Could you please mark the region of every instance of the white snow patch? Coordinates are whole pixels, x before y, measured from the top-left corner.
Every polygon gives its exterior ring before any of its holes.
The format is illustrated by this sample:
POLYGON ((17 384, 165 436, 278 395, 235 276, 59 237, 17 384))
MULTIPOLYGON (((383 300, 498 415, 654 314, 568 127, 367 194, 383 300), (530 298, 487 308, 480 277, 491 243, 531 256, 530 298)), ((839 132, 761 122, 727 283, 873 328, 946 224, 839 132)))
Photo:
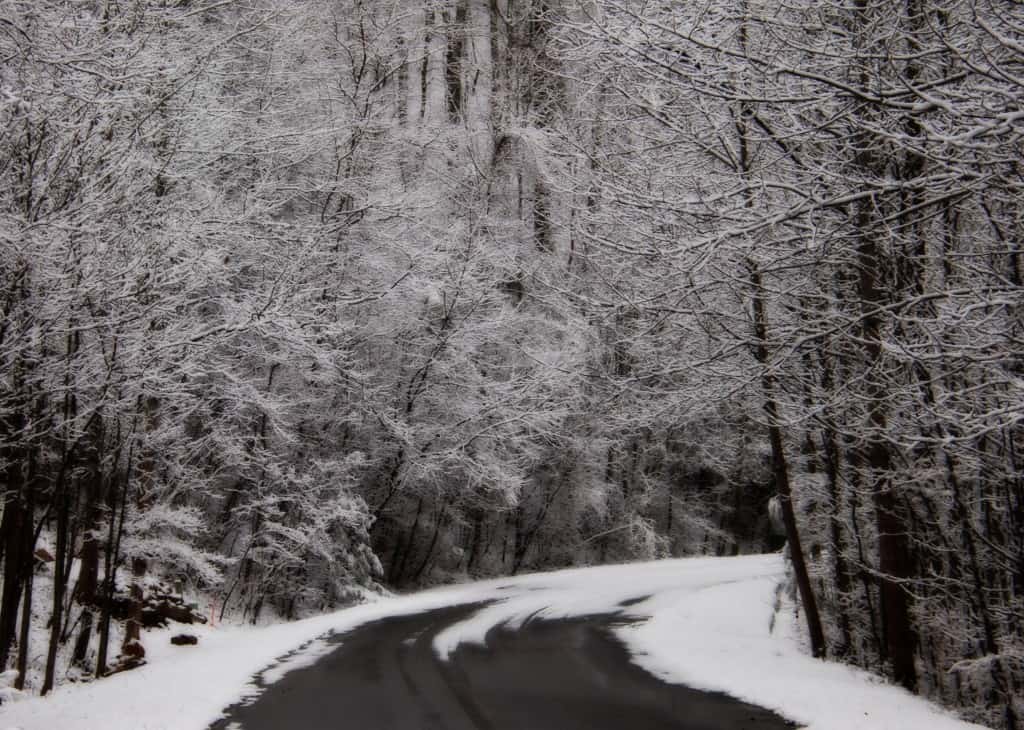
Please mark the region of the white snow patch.
POLYGON ((537 618, 557 618, 618 611, 638 622, 616 630, 641 665, 658 676, 701 689, 719 690, 774 710, 815 730, 964 730, 981 727, 960 721, 923 700, 866 673, 843 665, 814 660, 801 651, 800 628, 789 611, 779 615, 771 632, 775 589, 785 573, 781 556, 775 555, 732 558, 703 558, 563 571, 482 582, 382 600, 313 619, 261 628, 199 628, 199 647, 173 647, 154 633, 146 636, 148 666, 90 684, 62 687, 47 699, 37 698, 0 706, 0 730, 84 730, 128 728, 135 730, 200 730, 221 715, 223 708, 255 693, 252 677, 259 672, 263 682, 277 681, 287 672, 313 663, 332 648, 325 638, 330 632, 344 632, 369 621, 460 604, 492 602, 472 616, 438 635, 433 646, 445 658, 462 642, 484 643, 488 630, 504 625, 515 627, 537 618))
POLYGON ((963 730, 982 727, 962 720, 928 702, 865 671, 844 664, 815 660, 803 651, 803 626, 792 610, 779 612, 771 633, 774 596, 782 568, 781 559, 764 557, 765 576, 721 583, 696 590, 663 591, 644 603, 631 607, 629 615, 647 618, 644 622, 622 628, 618 633, 636 657, 636 662, 655 675, 699 689, 716 690, 776 711, 811 730, 963 730), (771 571, 771 561, 775 559, 778 571, 771 571))

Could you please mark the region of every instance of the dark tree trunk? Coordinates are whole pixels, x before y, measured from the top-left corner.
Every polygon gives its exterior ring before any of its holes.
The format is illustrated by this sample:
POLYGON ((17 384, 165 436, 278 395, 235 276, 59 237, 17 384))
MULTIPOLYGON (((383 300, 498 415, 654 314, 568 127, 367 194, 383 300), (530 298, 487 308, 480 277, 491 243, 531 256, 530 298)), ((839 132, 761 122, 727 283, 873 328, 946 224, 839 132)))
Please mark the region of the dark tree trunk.
POLYGON ((455 13, 454 24, 449 31, 445 63, 445 71, 447 90, 447 106, 450 119, 454 122, 459 122, 463 111, 465 98, 465 90, 463 86, 463 68, 467 10, 467 0, 455 0, 455 13))
POLYGON ((396 553, 389 571, 389 582, 396 586, 401 584, 410 555, 414 549, 421 518, 424 500, 421 496, 417 502, 417 508, 414 520, 404 543, 400 540, 396 548, 396 553), (398 545, 404 545, 400 551, 398 545))
MULTIPOLYGON (((834 654, 841 657, 845 656, 850 652, 852 645, 852 634, 848 603, 851 592, 851 576, 846 557, 846 545, 843 536, 843 523, 842 512, 843 490, 840 485, 841 467, 841 457, 839 437, 832 422, 826 422, 821 432, 824 461, 824 469, 827 481, 830 504, 829 517, 829 529, 830 549, 833 561, 833 579, 837 593, 836 608, 839 624, 841 645, 835 649, 834 654)), ((822 389, 829 395, 833 393, 834 379, 832 362, 827 355, 823 354, 820 359, 822 389)))
POLYGON ((870 216, 866 204, 861 204, 858 216, 858 227, 861 233, 858 254, 859 273, 858 290, 863 310, 862 325, 864 345, 869 373, 867 380, 870 431, 865 456, 870 475, 878 538, 879 577, 885 658, 890 660, 895 681, 912 691, 916 691, 917 679, 914 658, 916 639, 911 620, 909 596, 904 584, 914 574, 906 523, 905 507, 898 500, 892 480, 892 457, 887 438, 886 391, 879 379, 878 370, 883 356, 879 308, 884 302, 884 294, 879 285, 880 252, 872 234, 870 216))
MULTIPOLYGON (((0 669, 6 669, 8 657, 15 640, 18 609, 27 572, 31 570, 32 555, 25 555, 26 536, 32 532, 31 518, 24 502, 24 496, 16 484, 17 477, 8 481, 9 492, 6 498, 2 522, 0 529, 3 533, 4 551, 4 568, 2 592, 0 596, 0 669)), ((7 470, 9 475, 21 471, 21 464, 16 464, 7 470)))
POLYGON ((33 571, 28 572, 23 593, 21 627, 19 638, 16 670, 19 672, 14 684, 15 689, 23 690, 25 685, 31 636, 33 587, 33 571))
POLYGON ((34 451, 29 460, 29 471, 26 486, 26 511, 28 516, 28 523, 23 533, 23 554, 29 562, 30 566, 26 573, 23 595, 21 619, 21 627, 18 646, 17 665, 18 676, 15 682, 15 689, 23 690, 27 675, 32 619, 34 571, 34 551, 38 533, 32 523, 35 507, 36 457, 34 451))
POLYGON ((131 607, 129 617, 126 623, 125 632, 122 648, 122 653, 131 656, 139 650, 136 646, 141 640, 142 613, 144 602, 144 594, 143 583, 147 570, 147 560, 136 556, 131 562, 132 570, 132 582, 128 592, 131 600, 131 607))
POLYGON ((804 556, 792 501, 792 493, 779 420, 778 408, 774 396, 774 381, 769 369, 769 358, 767 346, 767 321, 761 296, 762 286, 760 272, 757 266, 750 261, 751 282, 754 288, 753 309, 756 344, 756 357, 762 368, 762 387, 772 455, 773 473, 795 577, 808 628, 812 651, 815 657, 822 658, 826 656, 827 650, 822 626, 816 600, 810 580, 804 556))
MULTIPOLYGON (((128 471, 125 475, 118 501, 116 484, 112 482, 108 490, 109 500, 109 516, 108 531, 104 554, 104 574, 103 597, 99 628, 100 634, 95 675, 99 678, 107 673, 111 615, 121 541, 123 534, 134 448, 129 450, 128 463, 128 471)), ((114 463, 118 463, 120 452, 119 448, 114 463)))
POLYGON ((826 427, 822 434, 825 458, 825 469, 830 499, 829 528, 830 548, 833 560, 833 578, 837 594, 836 607, 839 623, 841 643, 834 653, 839 657, 847 656, 852 644, 852 635, 850 619, 846 602, 851 592, 851 581, 845 553, 845 543, 842 533, 842 491, 839 484, 840 470, 840 459, 837 435, 833 429, 826 427))
MULTIPOLYGON (((867 371, 865 378, 869 427, 864 443, 864 462, 868 470, 876 523, 880 601, 884 658, 890 662, 894 680, 911 691, 916 691, 917 677, 915 662, 916 637, 911 619, 909 594, 905 586, 914 573, 907 527, 906 507, 898 497, 892 478, 893 457, 888 438, 887 390, 882 374, 884 356, 882 309, 893 292, 883 289, 888 264, 893 264, 878 241, 891 235, 892 224, 875 225, 877 220, 886 220, 886 201, 880 197, 854 203, 854 221, 856 240, 857 290, 861 311, 861 346, 867 371)), ((854 132, 854 166, 859 173, 884 179, 889 173, 880 147, 883 143, 869 128, 878 121, 870 118, 877 110, 867 107, 861 111, 863 124, 854 132)), ((851 30, 857 37, 874 23, 876 7, 866 0, 854 0, 851 30)), ((872 89, 875 82, 864 64, 857 72, 859 86, 866 90, 872 89)), ((858 37, 858 50, 866 55, 877 52, 874 39, 858 37)))
MULTIPOLYGON (((0 595, 0 670, 6 669, 9 655, 17 633, 17 617, 21 594, 27 575, 32 569, 31 548, 26 555, 26 546, 32 545, 28 538, 32 532, 32 516, 28 506, 25 491, 27 487, 24 471, 25 450, 14 445, 4 447, 3 460, 7 463, 2 473, 5 487, 3 516, 0 520, 0 540, 3 552, 3 580, 0 595)), ((1 424, 5 437, 12 440, 21 439, 26 419, 19 413, 14 413, 1 424)))
POLYGON ((64 601, 66 586, 64 569, 68 547, 69 523, 70 513, 66 484, 59 483, 54 497, 57 520, 57 538, 55 554, 53 600, 49 642, 43 684, 41 690, 42 695, 47 694, 54 686, 57 652, 60 643, 63 620, 64 601))
POLYGON ((86 528, 83 532, 78 583, 75 594, 75 600, 82 608, 79 631, 74 647, 71 660, 73 664, 84 668, 95 619, 94 611, 97 601, 99 570, 100 544, 97 534, 101 528, 102 514, 99 509, 99 495, 102 477, 97 460, 93 465, 93 469, 85 491, 85 503, 83 507, 87 522, 86 528))
POLYGON ((443 506, 436 517, 433 533, 424 558, 416 570, 412 579, 413 584, 419 583, 428 566, 433 557, 442 527, 445 521, 447 514, 447 506, 443 506))
POLYGON ((474 512, 473 521, 473 526, 466 566, 466 574, 472 576, 473 570, 477 561, 482 541, 483 525, 483 510, 474 512))

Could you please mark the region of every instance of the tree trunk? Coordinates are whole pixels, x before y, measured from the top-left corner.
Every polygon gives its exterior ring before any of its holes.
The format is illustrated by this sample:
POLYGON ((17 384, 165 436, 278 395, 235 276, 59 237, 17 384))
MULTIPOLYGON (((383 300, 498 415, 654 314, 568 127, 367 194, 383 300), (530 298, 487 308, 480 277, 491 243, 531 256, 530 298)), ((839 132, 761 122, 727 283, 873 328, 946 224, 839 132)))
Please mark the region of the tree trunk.
POLYGON ((55 553, 53 598, 48 651, 43 684, 41 690, 41 695, 47 694, 54 686, 57 652, 60 643, 63 620, 64 600, 66 586, 64 578, 65 561, 68 550, 69 516, 69 507, 66 485, 62 483, 57 486, 58 492, 54 495, 57 517, 57 539, 55 553))
MULTIPOLYGON (((118 512, 117 488, 113 480, 108 491, 110 501, 108 506, 110 515, 104 554, 104 575, 103 598, 99 627, 100 635, 95 674, 97 678, 104 676, 107 671, 112 603, 116 585, 117 564, 124 527, 128 495, 132 469, 134 446, 129 449, 128 464, 120 495, 120 512, 118 512)), ((113 464, 118 464, 120 452, 119 447, 113 464)))
MULTIPOLYGON (((824 469, 826 477, 830 504, 829 515, 829 528, 830 550, 832 555, 833 579, 837 596, 835 609, 838 615, 841 643, 833 653, 841 658, 850 652, 852 644, 851 624, 847 602, 851 592, 851 577, 845 553, 846 547, 843 537, 843 526, 842 512, 843 490, 840 484, 841 466, 841 456, 839 438, 833 423, 828 420, 821 430, 821 435, 824 459, 824 469)), ((820 357, 821 384, 827 398, 833 395, 834 378, 832 362, 824 352, 820 357)))
POLYGON ((435 126, 443 124, 446 120, 447 104, 447 88, 445 71, 448 40, 444 19, 444 12, 441 8, 427 9, 425 84, 423 118, 426 126, 435 126))
POLYGON ((778 408, 774 396, 774 380, 769 370, 770 366, 767 345, 767 325, 763 302, 761 297, 762 287, 760 272, 755 263, 749 262, 751 281, 754 289, 753 302, 754 324, 756 343, 756 357, 762 369, 762 389, 772 455, 773 472, 795 577, 804 610, 813 656, 824 659, 827 650, 816 599, 811 584, 803 552, 792 502, 792 493, 779 420, 778 408))
POLYGON ((441 508, 436 518, 433 533, 424 558, 415 572, 412 579, 413 584, 418 584, 431 561, 439 538, 440 532, 447 515, 447 504, 441 508))
POLYGON ((29 562, 29 567, 26 573, 23 596, 21 619, 21 627, 18 646, 17 665, 18 676, 14 685, 16 689, 23 691, 27 675, 29 651, 31 636, 34 578, 34 550, 37 538, 37 532, 32 523, 35 507, 36 454, 30 454, 26 494, 26 511, 29 516, 27 525, 23 535, 24 542, 23 554, 29 562))
POLYGON ((79 575, 75 598, 76 602, 83 607, 78 636, 75 642, 71 660, 73 664, 84 668, 89 645, 95 620, 94 611, 97 602, 100 544, 97 536, 102 517, 98 509, 100 473, 97 464, 86 490, 86 498, 83 506, 87 521, 86 528, 83 532, 79 575))
MULTIPOLYGON (((32 515, 28 508, 25 493, 26 485, 24 471, 24 450, 15 446, 6 446, 2 457, 6 464, 3 473, 5 487, 3 516, 0 520, 0 538, 3 550, 3 580, 0 595, 0 670, 6 669, 8 658, 16 636, 18 608, 27 573, 31 571, 33 559, 31 554, 25 554, 26 545, 30 545, 30 541, 26 539, 32 532, 32 515)), ((8 417, 3 425, 3 431, 9 439, 19 439, 26 420, 21 414, 15 413, 8 417)))
POLYGON ((884 304, 885 296, 879 285, 881 257, 872 228, 871 214, 867 203, 859 203, 857 220, 860 237, 857 254, 859 272, 858 294, 861 301, 863 346, 866 354, 869 431, 865 456, 870 475, 878 539, 879 577, 885 658, 890 661, 894 680, 911 691, 916 691, 917 680, 914 656, 916 641, 910 615, 909 596, 903 584, 912 576, 913 568, 904 506, 899 503, 892 480, 892 456, 887 438, 886 389, 880 378, 883 350, 879 308, 884 304))
POLYGON ((491 129, 492 91, 494 77, 491 23, 491 0, 468 0, 467 53, 465 73, 466 123, 472 138, 472 153, 477 166, 484 170, 493 157, 493 135, 491 129))

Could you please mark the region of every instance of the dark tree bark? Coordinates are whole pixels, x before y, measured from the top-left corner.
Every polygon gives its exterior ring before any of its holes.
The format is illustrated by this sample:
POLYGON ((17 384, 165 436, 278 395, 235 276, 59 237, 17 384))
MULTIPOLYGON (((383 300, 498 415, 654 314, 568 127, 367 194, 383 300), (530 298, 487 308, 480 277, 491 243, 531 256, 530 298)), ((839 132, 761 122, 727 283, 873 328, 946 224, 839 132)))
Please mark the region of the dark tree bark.
POLYGON ((809 577, 792 502, 792 492, 779 419, 778 407, 774 395, 774 379, 769 370, 769 356, 767 346, 767 325, 762 296, 762 283, 759 268, 751 261, 749 265, 753 290, 753 309, 756 344, 756 358, 762 369, 762 389, 772 455, 773 473, 785 528, 791 561, 808 628, 812 651, 814 657, 823 658, 828 654, 816 599, 809 577))
MULTIPOLYGON (((108 670, 108 659, 111 616, 121 542, 123 535, 129 488, 132 472, 134 452, 134 444, 129 449, 126 472, 119 491, 114 480, 108 489, 109 501, 108 507, 109 519, 107 536, 104 553, 104 573, 103 596, 99 628, 100 634, 95 674, 97 678, 104 676, 108 670), (121 496, 118 500, 118 490, 121 496)), ((118 463, 121 451, 120 445, 115 452, 114 464, 118 463)), ((120 428, 116 436, 120 439, 120 428)))
POLYGON ((100 542, 97 535, 101 529, 102 515, 99 506, 102 477, 98 458, 94 458, 91 472, 85 490, 83 509, 86 516, 86 528, 83 532, 80 562, 79 576, 74 598, 82 608, 79 630, 73 650, 71 662, 84 668, 95 620, 99 574, 100 542))
POLYGON ((17 666, 18 676, 14 685, 16 689, 23 690, 26 683, 31 635, 34 575, 34 552, 38 531, 31 523, 31 517, 35 511, 35 486, 37 461, 35 451, 30 454, 26 487, 26 511, 29 516, 29 523, 23 534, 24 541, 23 554, 32 567, 27 570, 22 600, 21 627, 18 644, 17 666))
POLYGON ((870 430, 866 441, 865 458, 870 475, 878 538, 879 576, 885 657, 891 662, 893 679, 911 691, 916 691, 917 676, 914 658, 917 639, 911 621, 909 596, 905 584, 914 575, 905 507, 898 499, 892 479, 893 466, 891 450, 887 438, 888 419, 886 412, 887 393, 880 377, 883 356, 880 309, 884 305, 885 295, 879 284, 881 257, 872 229, 872 222, 867 204, 859 204, 857 217, 860 234, 858 249, 858 292, 862 305, 862 330, 868 375, 866 379, 869 400, 868 415, 870 430))
MULTIPOLYGON (((3 475, 5 487, 3 516, 0 520, 0 538, 3 548, 3 579, 0 597, 0 669, 6 669, 8 658, 16 637, 18 608, 27 574, 32 565, 32 554, 26 555, 26 546, 30 544, 26 538, 33 532, 32 516, 29 510, 25 491, 27 487, 24 472, 25 450, 16 445, 4 446, 4 461, 6 465, 3 475)), ((22 437, 21 433, 25 426, 25 419, 19 412, 9 416, 2 425, 4 434, 15 443, 22 437)))
POLYGON ((68 548, 70 511, 67 486, 61 478, 54 498, 57 521, 57 534, 54 569, 54 583, 50 635, 43 684, 41 690, 42 695, 47 694, 54 686, 57 652, 60 643, 63 621, 64 601, 66 586, 64 570, 68 548))

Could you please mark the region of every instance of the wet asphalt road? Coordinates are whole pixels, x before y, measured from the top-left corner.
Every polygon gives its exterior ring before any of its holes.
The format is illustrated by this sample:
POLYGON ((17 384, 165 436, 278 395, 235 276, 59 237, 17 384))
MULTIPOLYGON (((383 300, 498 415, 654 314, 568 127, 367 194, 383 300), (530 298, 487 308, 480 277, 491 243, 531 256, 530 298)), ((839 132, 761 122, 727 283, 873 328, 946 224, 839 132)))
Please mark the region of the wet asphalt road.
POLYGON ((447 662, 439 659, 432 649, 432 639, 443 629, 471 615, 478 607, 459 606, 370 623, 333 639, 339 646, 312 666, 292 671, 264 689, 254 701, 229 708, 211 730, 789 730, 794 726, 771 712, 721 695, 663 683, 629 662, 628 653, 609 631, 616 618, 603 616, 569 620, 528 622, 520 631, 491 630, 485 647, 461 646, 447 662))

